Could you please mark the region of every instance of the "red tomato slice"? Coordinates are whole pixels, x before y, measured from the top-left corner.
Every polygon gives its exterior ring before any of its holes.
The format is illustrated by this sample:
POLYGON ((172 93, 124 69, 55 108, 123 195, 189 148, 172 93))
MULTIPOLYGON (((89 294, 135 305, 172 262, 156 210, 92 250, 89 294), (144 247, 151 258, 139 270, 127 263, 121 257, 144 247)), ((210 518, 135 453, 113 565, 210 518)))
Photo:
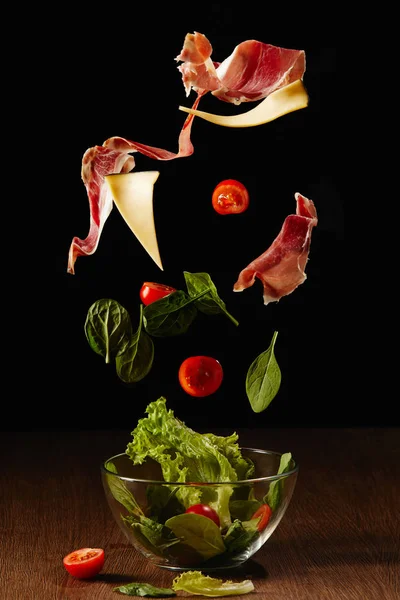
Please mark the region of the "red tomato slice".
POLYGON ((179 369, 178 376, 180 384, 184 391, 190 395, 196 397, 204 397, 213 394, 221 385, 223 377, 223 370, 221 364, 214 358, 206 356, 194 356, 186 359, 181 365, 179 369))
POLYGON ((191 513, 196 514, 207 517, 213 521, 219 528, 220 524, 220 520, 217 512, 213 508, 208 505, 204 504, 197 504, 193 505, 186 509, 185 513, 191 513))
POLYGON ((99 548, 81 548, 70 553, 63 558, 63 564, 68 573, 74 577, 82 579, 92 578, 100 572, 104 564, 104 550, 99 548))
POLYGON ((249 194, 245 186, 239 181, 231 179, 227 179, 220 182, 214 190, 212 197, 212 205, 215 211, 221 215, 232 214, 238 214, 243 212, 249 207, 249 194))
POLYGON ((264 504, 253 514, 252 519, 260 518, 260 520, 257 526, 258 531, 263 531, 266 527, 270 519, 272 514, 272 510, 268 504, 264 504))
POLYGON ((144 282, 140 290, 140 298, 143 304, 148 305, 176 291, 176 289, 170 286, 153 282, 144 282))

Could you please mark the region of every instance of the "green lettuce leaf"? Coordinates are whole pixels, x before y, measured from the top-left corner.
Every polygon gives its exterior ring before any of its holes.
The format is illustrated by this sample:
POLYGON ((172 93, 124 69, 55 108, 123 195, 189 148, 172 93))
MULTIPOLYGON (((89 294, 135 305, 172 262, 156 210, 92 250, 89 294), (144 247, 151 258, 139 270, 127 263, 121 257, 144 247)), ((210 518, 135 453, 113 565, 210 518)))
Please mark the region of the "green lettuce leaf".
POLYGON ((236 595, 249 593, 254 590, 254 584, 249 580, 244 580, 240 582, 233 582, 229 580, 224 582, 223 580, 204 575, 199 571, 186 571, 174 579, 172 585, 173 591, 185 591, 191 594, 200 595, 211 597, 236 595))
MULTIPOLYGON (((137 426, 132 432, 132 441, 127 445, 126 452, 135 464, 141 464, 149 457, 158 462, 162 469, 165 482, 236 482, 252 469, 251 464, 241 457, 236 434, 223 438, 209 434, 201 434, 194 431, 174 416, 174 412, 166 407, 166 399, 162 397, 149 404, 146 410, 148 416, 139 420, 137 426)), ((222 528, 227 527, 231 524, 229 508, 229 499, 233 490, 232 486, 223 486, 211 487, 191 486, 179 488, 176 495, 185 508, 200 502, 210 504, 218 513, 222 528)))

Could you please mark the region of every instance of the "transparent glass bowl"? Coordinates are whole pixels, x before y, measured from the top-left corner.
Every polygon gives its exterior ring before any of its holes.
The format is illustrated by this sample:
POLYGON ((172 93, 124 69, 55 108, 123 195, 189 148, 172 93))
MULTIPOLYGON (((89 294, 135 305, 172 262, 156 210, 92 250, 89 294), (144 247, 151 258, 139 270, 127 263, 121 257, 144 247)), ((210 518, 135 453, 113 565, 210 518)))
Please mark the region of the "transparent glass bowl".
POLYGON ((134 548, 151 561, 156 566, 176 570, 195 570, 208 571, 235 567, 245 562, 263 546, 279 524, 290 502, 296 483, 299 468, 293 459, 289 471, 278 475, 281 453, 261 449, 241 448, 242 455, 252 461, 255 467, 254 477, 248 480, 231 482, 186 483, 164 482, 159 464, 149 458, 141 465, 134 465, 131 459, 124 453, 108 458, 101 466, 102 481, 107 501, 116 522, 134 548), (207 504, 203 499, 220 499, 225 505, 225 522, 218 527, 208 517, 178 516, 183 514, 188 506, 188 498, 193 498, 193 486, 198 493, 199 502, 207 504), (260 506, 269 502, 273 507, 268 523, 261 531, 261 520, 252 518, 260 506))

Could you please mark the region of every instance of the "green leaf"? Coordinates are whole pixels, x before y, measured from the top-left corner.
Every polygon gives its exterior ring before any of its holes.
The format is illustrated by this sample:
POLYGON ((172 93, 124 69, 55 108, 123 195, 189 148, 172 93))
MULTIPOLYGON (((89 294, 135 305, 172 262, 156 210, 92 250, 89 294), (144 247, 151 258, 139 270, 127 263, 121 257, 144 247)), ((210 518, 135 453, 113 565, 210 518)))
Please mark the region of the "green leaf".
POLYGON ((224 302, 219 296, 216 287, 208 273, 191 273, 184 270, 184 275, 189 295, 194 298, 201 294, 207 292, 195 301, 196 308, 201 312, 208 315, 224 313, 237 327, 239 323, 227 310, 224 302))
MULTIPOLYGON (((143 515, 143 513, 139 505, 132 494, 127 488, 125 483, 118 478, 108 474, 106 475, 111 493, 117 502, 121 504, 131 513, 138 516, 143 515)), ((117 469, 112 461, 108 461, 105 465, 107 470, 117 474, 117 469)))
POLYGON ((129 524, 132 530, 139 542, 155 554, 162 556, 167 548, 179 543, 181 540, 173 536, 170 530, 160 523, 141 515, 137 517, 133 515, 122 517, 122 519, 125 523, 129 524))
POLYGON ((165 588, 161 588, 150 585, 152 584, 134 582, 129 584, 124 585, 114 588, 114 590, 126 595, 132 596, 151 597, 168 597, 177 596, 173 589, 165 588))
POLYGON ((249 367, 246 378, 246 393, 252 408, 254 412, 259 413, 265 410, 269 405, 279 390, 281 382, 281 372, 274 354, 274 348, 278 332, 275 331, 269 348, 258 356, 249 367))
POLYGON ((137 382, 144 378, 152 368, 154 357, 154 345, 152 340, 148 334, 144 331, 142 326, 143 322, 143 305, 140 305, 140 310, 139 325, 137 331, 132 337, 130 343, 125 352, 116 358, 116 367, 119 378, 126 383, 132 383, 137 382))
POLYGON ((239 521, 237 518, 232 524, 224 536, 223 540, 228 552, 235 553, 241 552, 248 549, 249 545, 259 534, 257 527, 259 519, 255 519, 244 522, 239 521))
POLYGON ((100 299, 91 305, 88 311, 84 326, 85 334, 89 344, 94 351, 104 357, 106 363, 110 363, 111 359, 125 352, 129 345, 132 334, 132 328, 129 313, 117 301, 110 299, 100 299))
MULTIPOLYGON (((273 512, 277 509, 281 502, 282 495, 283 491, 283 486, 285 481, 282 479, 271 482, 268 492, 264 498, 264 502, 268 504, 273 512)), ((292 453, 286 453, 281 456, 279 469, 278 470, 278 474, 281 474, 287 472, 293 468, 292 453)))
MULTIPOLYGON (((228 436, 226 445, 220 440, 214 444, 214 438, 194 431, 173 415, 172 409, 167 409, 165 396, 148 405, 146 411, 148 416, 139 420, 137 426, 132 432, 133 440, 127 445, 126 452, 135 464, 141 464, 149 457, 158 462, 162 470, 164 482, 233 482, 239 480, 236 465, 241 465, 236 436, 228 436)), ((203 501, 202 496, 208 495, 207 500, 219 514, 222 528, 230 525, 229 498, 233 490, 232 485, 224 486, 181 486, 177 493, 177 497, 185 508, 203 501)), ((240 475, 244 471, 241 466, 240 475)))
POLYGON ((206 560, 224 552, 225 547, 219 527, 210 519, 202 515, 198 515, 193 513, 185 513, 172 517, 166 521, 165 525, 173 531, 175 535, 179 538, 186 544, 194 549, 206 560))
POLYGON ((199 571, 187 571, 174 578, 172 586, 175 591, 185 591, 191 594, 200 595, 211 597, 237 595, 249 593, 254 590, 254 585, 251 580, 245 580, 236 583, 229 580, 224 582, 223 580, 204 575, 199 571))
POLYGON ((166 337, 180 335, 186 332, 197 315, 197 310, 194 304, 194 300, 187 295, 184 291, 179 290, 161 299, 146 306, 143 312, 143 321, 146 332, 150 335, 156 337, 166 337))

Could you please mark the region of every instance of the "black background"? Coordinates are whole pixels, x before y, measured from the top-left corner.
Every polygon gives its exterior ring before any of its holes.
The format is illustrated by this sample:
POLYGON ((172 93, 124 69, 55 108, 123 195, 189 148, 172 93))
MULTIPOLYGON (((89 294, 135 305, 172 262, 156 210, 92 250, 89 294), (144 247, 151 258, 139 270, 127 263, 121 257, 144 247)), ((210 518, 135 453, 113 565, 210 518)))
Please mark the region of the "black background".
MULTIPOLYGON (((149 403, 164 394, 175 413, 193 427, 326 426, 385 424, 360 409, 360 400, 346 394, 346 311, 344 297, 344 210, 338 175, 342 167, 338 151, 341 83, 338 62, 340 31, 331 16, 321 13, 292 13, 290 8, 259 14, 257 4, 241 3, 240 10, 219 3, 192 7, 176 3, 143 6, 133 4, 86 12, 60 10, 39 45, 42 55, 37 75, 45 81, 40 128, 51 142, 46 149, 50 167, 46 204, 50 220, 47 242, 40 250, 40 344, 32 348, 29 372, 19 385, 31 388, 35 400, 22 408, 12 402, 12 427, 41 428, 133 428, 149 403), (187 99, 175 58, 180 53, 186 32, 204 32, 213 46, 212 59, 222 62, 240 42, 249 39, 306 51, 305 85, 309 94, 309 106, 263 126, 245 129, 228 129, 195 118, 192 130, 193 156, 165 162, 135 154, 136 170, 160 170, 154 193, 155 222, 164 271, 160 271, 128 228, 115 207, 106 223, 96 253, 76 259, 76 275, 67 274, 68 251, 73 236, 85 238, 89 229, 89 204, 79 172, 84 151, 114 135, 177 152, 178 136, 186 115, 177 109, 180 104, 191 106, 195 98, 194 91, 187 99), (117 299, 130 312, 134 325, 139 317, 139 291, 143 281, 157 281, 185 290, 184 271, 209 273, 228 309, 241 322, 237 329, 226 317, 199 315, 185 336, 155 340, 155 358, 152 370, 144 380, 130 387, 119 381, 114 368, 91 350, 83 332, 88 307, 99 298, 117 299), (319 222, 313 232, 305 283, 277 303, 263 304, 261 282, 238 294, 231 290, 240 271, 270 246, 288 214, 295 212, 295 191, 315 201, 319 222), (279 332, 274 352, 283 374, 280 391, 265 412, 253 414, 245 392, 245 373, 255 357, 269 346, 274 330, 279 332), (189 397, 179 386, 177 372, 182 360, 195 353, 215 356, 224 367, 224 382, 216 394, 200 400, 189 397), (222 217, 211 208, 211 194, 216 184, 224 178, 236 178, 246 185, 252 199, 247 213, 222 217)), ((232 107, 207 94, 198 108, 217 113, 233 114, 232 107)))

